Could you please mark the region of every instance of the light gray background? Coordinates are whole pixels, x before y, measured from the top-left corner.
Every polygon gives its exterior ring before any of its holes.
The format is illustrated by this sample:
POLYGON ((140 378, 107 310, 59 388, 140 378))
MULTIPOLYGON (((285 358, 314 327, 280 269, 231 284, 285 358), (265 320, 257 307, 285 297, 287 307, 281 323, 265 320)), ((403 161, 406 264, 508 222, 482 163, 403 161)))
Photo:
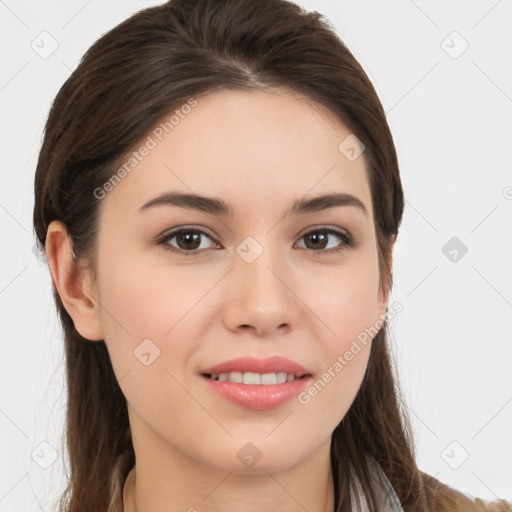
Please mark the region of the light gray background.
MULTIPOLYGON (((512 341, 511 330, 512 306, 512 157, 510 151, 512 139, 512 1, 375 0, 362 2, 309 0, 299 4, 327 15, 372 79, 386 111, 398 151, 407 204, 395 252, 393 301, 401 302, 404 310, 392 320, 393 348, 416 437, 419 468, 460 490, 486 499, 512 498, 512 341), (461 242, 469 249, 464 256, 459 250, 461 242), (455 236, 454 246, 442 248, 455 236)), ((42 133, 51 101, 88 47, 105 32, 137 10, 162 2, 127 0, 18 1, 0 0, 0 58, 1 154, 0 223, 1 234, 0 301, 2 340, 0 414, 1 450, 0 511, 49 511, 65 484, 62 461, 62 434, 65 394, 61 332, 53 306, 49 268, 32 253, 34 242, 32 232, 33 180, 42 133)))

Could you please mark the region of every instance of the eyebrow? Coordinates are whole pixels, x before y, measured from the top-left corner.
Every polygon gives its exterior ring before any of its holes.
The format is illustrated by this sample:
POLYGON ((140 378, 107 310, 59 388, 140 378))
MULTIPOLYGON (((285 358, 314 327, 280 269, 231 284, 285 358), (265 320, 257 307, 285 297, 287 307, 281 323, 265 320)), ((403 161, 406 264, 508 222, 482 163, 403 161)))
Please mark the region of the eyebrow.
MULTIPOLYGON (((151 208, 158 206, 175 206, 200 211, 217 216, 230 217, 234 217, 234 211, 231 206, 221 199, 216 197, 208 197, 194 194, 175 192, 166 192, 150 200, 139 208, 139 212, 143 212, 151 208)), ((330 194, 318 196, 307 199, 303 198, 295 201, 290 209, 285 215, 295 215, 316 212, 335 207, 355 207, 368 217, 368 213, 367 209, 362 201, 353 195, 346 193, 333 193, 330 194)))

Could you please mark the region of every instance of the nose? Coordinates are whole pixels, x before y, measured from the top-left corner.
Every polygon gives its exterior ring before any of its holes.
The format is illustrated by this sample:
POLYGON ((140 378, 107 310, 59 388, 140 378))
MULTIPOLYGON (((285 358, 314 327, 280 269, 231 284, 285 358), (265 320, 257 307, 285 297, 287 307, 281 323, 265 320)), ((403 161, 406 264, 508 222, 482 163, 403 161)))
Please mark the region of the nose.
POLYGON ((231 331, 254 331, 256 335, 260 337, 285 334, 296 327, 300 318, 299 309, 300 301, 293 291, 293 280, 291 271, 281 259, 278 264, 278 257, 271 257, 270 251, 264 250, 255 260, 249 263, 237 254, 234 267, 230 274, 228 295, 225 307, 225 324, 231 331))

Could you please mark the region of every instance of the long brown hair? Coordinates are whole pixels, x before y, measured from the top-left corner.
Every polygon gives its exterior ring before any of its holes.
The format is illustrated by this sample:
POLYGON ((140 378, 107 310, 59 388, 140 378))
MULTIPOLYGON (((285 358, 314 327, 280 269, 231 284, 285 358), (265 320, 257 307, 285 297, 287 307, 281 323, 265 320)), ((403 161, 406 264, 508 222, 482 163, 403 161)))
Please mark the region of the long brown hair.
MULTIPOLYGON (((163 5, 141 10, 95 41, 57 95, 49 113, 35 176, 34 226, 40 248, 44 247, 48 225, 55 219, 64 223, 71 238, 75 261, 86 261, 94 272, 99 210, 99 201, 93 191, 108 181, 137 143, 144 138, 164 114, 202 94, 221 89, 255 90, 274 86, 287 87, 330 109, 364 144, 374 215, 381 280, 388 275, 391 289, 390 243, 397 234, 405 205, 395 148, 383 108, 368 76, 322 14, 305 10, 286 0, 171 0, 163 5)), ((59 503, 61 512, 123 511, 122 490, 127 475, 135 461, 126 402, 116 379, 104 341, 93 343, 81 338, 54 287, 54 297, 64 333, 68 400, 66 424, 66 443, 69 454, 69 483, 59 503)), ((410 426, 392 367, 387 346, 387 326, 386 322, 373 340, 367 370, 355 400, 332 436, 331 460, 335 486, 335 511, 350 511, 351 466, 359 479, 372 512, 376 512, 366 455, 372 456, 390 481, 405 511, 453 510, 472 509, 468 500, 417 469, 410 426)))

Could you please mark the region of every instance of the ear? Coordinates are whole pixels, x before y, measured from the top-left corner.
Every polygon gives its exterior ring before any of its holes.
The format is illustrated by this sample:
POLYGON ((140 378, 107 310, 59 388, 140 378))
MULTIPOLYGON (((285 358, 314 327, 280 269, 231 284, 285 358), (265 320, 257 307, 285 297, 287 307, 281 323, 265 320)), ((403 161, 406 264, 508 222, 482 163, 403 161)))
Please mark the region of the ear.
POLYGON ((92 281, 90 272, 78 261, 74 261, 73 256, 72 242, 67 232, 65 225, 59 221, 54 221, 48 226, 45 250, 54 285, 66 310, 71 317, 76 329, 82 337, 92 341, 104 340, 103 330, 101 325, 99 311, 100 305, 89 288, 92 281))
POLYGON ((387 272, 385 276, 382 276, 382 282, 379 286, 378 298, 379 306, 379 313, 384 320, 388 305, 390 290, 390 278, 392 270, 392 266, 394 245, 396 241, 396 235, 391 235, 390 240, 390 244, 388 257, 387 264, 387 272))

